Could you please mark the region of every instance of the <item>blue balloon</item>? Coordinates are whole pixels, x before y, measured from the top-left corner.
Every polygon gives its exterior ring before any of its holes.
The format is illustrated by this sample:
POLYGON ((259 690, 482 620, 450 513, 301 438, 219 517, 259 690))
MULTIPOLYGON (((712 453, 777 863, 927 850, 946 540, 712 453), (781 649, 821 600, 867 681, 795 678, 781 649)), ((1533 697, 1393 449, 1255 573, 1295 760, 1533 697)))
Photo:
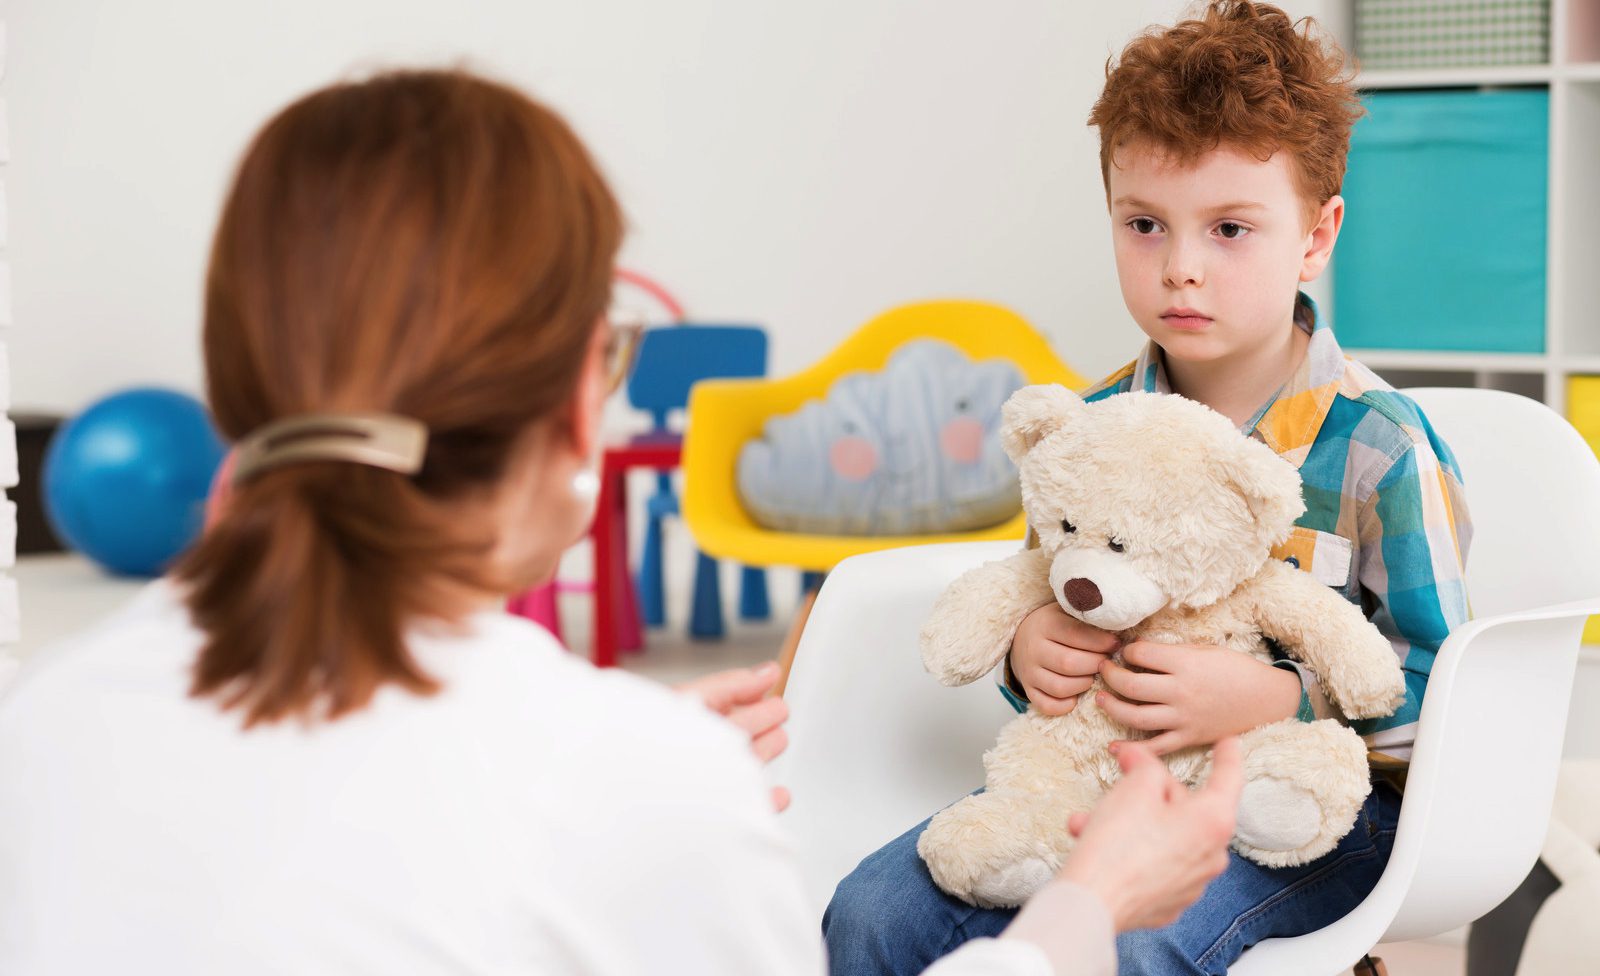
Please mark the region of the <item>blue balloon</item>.
POLYGON ((98 401, 58 431, 47 448, 43 471, 43 494, 47 517, 60 539, 115 573, 152 576, 160 573, 199 536, 210 483, 226 451, 205 407, 193 397, 173 391, 146 388, 128 390, 98 401))

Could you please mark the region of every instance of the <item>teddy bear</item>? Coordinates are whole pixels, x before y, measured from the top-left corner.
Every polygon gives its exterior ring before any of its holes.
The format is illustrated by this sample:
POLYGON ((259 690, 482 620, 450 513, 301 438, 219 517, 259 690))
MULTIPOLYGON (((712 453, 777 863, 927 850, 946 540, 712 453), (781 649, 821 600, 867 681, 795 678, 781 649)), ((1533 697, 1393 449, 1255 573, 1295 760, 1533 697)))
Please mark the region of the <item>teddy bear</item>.
MULTIPOLYGON (((919 636, 925 668, 947 686, 963 685, 991 672, 1006 655, 1022 618, 1053 600, 1075 618, 1116 634, 1121 642, 1214 644, 1270 662, 1272 641, 1318 676, 1330 701, 1347 720, 1389 715, 1404 698, 1403 676, 1390 644, 1353 604, 1309 573, 1273 556, 1305 510, 1297 468, 1206 406, 1175 395, 1132 391, 1089 404, 1059 385, 1020 389, 1003 406, 1002 440, 1018 471, 1031 542, 1022 552, 963 573, 939 597, 919 636)), ((982 908, 1018 906, 1054 876, 1074 842, 1066 827, 1070 813, 1090 810, 1120 775, 1107 746, 1114 741, 1148 737, 1113 720, 1094 703, 1099 678, 1069 714, 1050 718, 1031 708, 1006 724, 984 759, 987 787, 938 813, 921 836, 918 850, 940 888, 982 908)), ((1254 729, 1242 737, 1245 777, 1232 847, 1243 856, 1268 867, 1304 864, 1326 853, 1350 830, 1370 787, 1364 742, 1341 721, 1288 719, 1254 729)), ((1210 773, 1210 748, 1192 746, 1164 757, 1174 778, 1193 787, 1210 773)))

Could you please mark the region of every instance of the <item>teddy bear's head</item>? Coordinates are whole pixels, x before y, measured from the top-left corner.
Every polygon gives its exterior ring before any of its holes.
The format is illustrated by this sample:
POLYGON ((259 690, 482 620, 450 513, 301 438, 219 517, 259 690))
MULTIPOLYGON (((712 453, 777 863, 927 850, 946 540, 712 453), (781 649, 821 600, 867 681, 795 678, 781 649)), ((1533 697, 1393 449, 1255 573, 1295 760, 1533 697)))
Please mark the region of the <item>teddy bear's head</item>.
POLYGON ((1127 629, 1165 607, 1203 607, 1223 598, 1259 570, 1304 510, 1297 469, 1266 446, 1242 435, 1225 416, 1180 396, 1132 392, 1089 404, 1059 385, 1039 385, 1018 390, 1003 407, 1002 438, 1007 453, 1018 466, 1024 509, 1039 544, 1051 558, 1050 583, 1056 598, 1069 614, 1111 632, 1127 629))

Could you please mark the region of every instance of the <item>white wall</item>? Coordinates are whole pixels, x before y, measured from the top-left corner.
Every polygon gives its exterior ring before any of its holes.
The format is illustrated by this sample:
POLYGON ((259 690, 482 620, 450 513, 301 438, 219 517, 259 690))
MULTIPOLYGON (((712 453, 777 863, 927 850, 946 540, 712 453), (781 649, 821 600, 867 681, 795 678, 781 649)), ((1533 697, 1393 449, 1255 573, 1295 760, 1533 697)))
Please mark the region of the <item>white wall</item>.
MULTIPOLYGON (((8 345, 10 319, 9 295, 3 285, 9 278, 8 256, 0 253, 0 490, 0 553, 0 651, 20 638, 20 609, 17 585, 10 572, 15 567, 17 528, 16 505, 5 496, 17 484, 19 475, 15 427, 5 415, 10 408, 10 378, 8 345)), ((5 103, 0 102, 0 252, 5 250, 7 225, 5 177, 9 175, 3 165, 8 157, 8 144, 4 137, 8 119, 5 103)), ((7 51, 5 22, 0 20, 0 79, 3 79, 7 51)), ((0 686, 4 685, 12 669, 12 659, 0 652, 0 686)), ((7 5, 0 4, 0 13, 8 13, 7 5)))
POLYGON ((1048 0, 811 0, 805 3, 758 0, 535 0, 279 0, 11 0, 10 106, 14 153, 7 175, 15 259, 14 401, 21 407, 71 411, 122 385, 152 382, 198 391, 197 319, 203 259, 221 195, 244 142, 274 109, 308 89, 370 65, 466 62, 523 85, 565 112, 591 144, 620 191, 634 228, 623 259, 669 283, 699 316, 755 319, 772 329, 775 373, 807 365, 874 312, 907 299, 962 295, 1003 301, 1034 321, 1081 372, 1099 375, 1131 357, 1139 340, 1116 291, 1093 135, 1083 121, 1101 83, 1104 58, 1143 25, 1178 13, 1178 0, 1096 4, 1048 0))

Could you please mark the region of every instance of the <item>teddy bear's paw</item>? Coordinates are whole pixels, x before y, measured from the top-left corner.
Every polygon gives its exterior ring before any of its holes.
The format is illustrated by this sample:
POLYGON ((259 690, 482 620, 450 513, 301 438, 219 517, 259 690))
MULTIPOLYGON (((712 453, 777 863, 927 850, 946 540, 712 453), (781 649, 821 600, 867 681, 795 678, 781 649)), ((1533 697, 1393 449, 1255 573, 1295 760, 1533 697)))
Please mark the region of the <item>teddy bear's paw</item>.
POLYGON ((1377 718, 1391 715, 1405 699, 1405 680, 1397 667, 1381 673, 1369 675, 1365 681, 1352 681, 1339 697, 1338 705, 1346 716, 1353 719, 1377 718))
POLYGON ((980 908, 1008 908, 1020 906, 1052 880, 1060 866, 1040 857, 1032 857, 985 872, 975 880, 971 896, 980 908))
POLYGON ((1237 814, 1235 838, 1239 845, 1257 851, 1284 854, 1297 851, 1316 839, 1321 830, 1322 812, 1316 798, 1309 790, 1277 777, 1263 776, 1248 781, 1243 788, 1237 814))

